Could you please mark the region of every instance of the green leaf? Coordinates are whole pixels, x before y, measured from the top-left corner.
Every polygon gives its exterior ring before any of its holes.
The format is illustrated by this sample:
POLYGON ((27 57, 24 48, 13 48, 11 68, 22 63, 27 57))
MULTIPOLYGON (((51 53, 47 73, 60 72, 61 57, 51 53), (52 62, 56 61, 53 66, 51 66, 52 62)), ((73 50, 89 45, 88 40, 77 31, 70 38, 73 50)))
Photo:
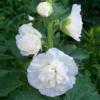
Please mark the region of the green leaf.
POLYGON ((6 54, 0 53, 0 60, 4 60, 13 59, 14 57, 10 55, 6 54))
POLYGON ((88 59, 89 58, 89 54, 87 50, 83 49, 77 49, 70 55, 74 57, 74 59, 81 60, 88 59))
POLYGON ((62 4, 66 7, 64 8, 67 8, 70 0, 62 0, 62 4))
POLYGON ((0 41, 5 41, 5 39, 4 35, 1 35, 0 33, 0 41))
POLYGON ((1 69, 0 70, 0 77, 7 75, 9 71, 1 69))
POLYGON ((6 43, 6 45, 10 51, 11 51, 14 56, 18 58, 22 58, 22 57, 16 45, 16 41, 14 40, 7 40, 6 43))
POLYGON ((61 19, 66 17, 67 15, 68 17, 69 11, 70 10, 66 9, 65 8, 62 4, 61 2, 56 2, 58 3, 55 3, 54 7, 53 5, 54 10, 54 14, 57 18, 61 18, 61 19))
POLYGON ((7 51, 8 48, 5 46, 0 45, 0 52, 4 52, 7 51))
POLYGON ((77 48, 77 46, 73 44, 69 44, 67 45, 62 48, 61 48, 65 53, 70 54, 74 52, 77 48))
POLYGON ((36 9, 37 5, 39 4, 40 0, 31 0, 30 2, 30 6, 28 6, 29 10, 30 11, 36 13, 37 12, 36 9))
POLYGON ((34 89, 35 90, 31 89, 27 89, 27 90, 20 91, 18 90, 13 93, 9 96, 7 100, 61 100, 59 99, 61 98, 57 97, 52 98, 41 95, 38 91, 34 89))
POLYGON ((19 74, 14 71, 12 73, 12 71, 7 74, 6 70, 5 73, 3 70, 0 78, 0 97, 5 96, 6 96, 12 91, 19 87, 21 85, 21 81, 19 79, 19 74), (6 75, 5 76, 5 74, 6 74, 6 75), (2 78, 2 76, 3 76, 3 77, 2 78))
POLYGON ((78 77, 78 78, 74 87, 74 88, 67 92, 65 96, 64 95, 64 100, 100 100, 100 96, 96 91, 93 84, 90 82, 89 78, 86 78, 89 76, 82 76, 78 77))

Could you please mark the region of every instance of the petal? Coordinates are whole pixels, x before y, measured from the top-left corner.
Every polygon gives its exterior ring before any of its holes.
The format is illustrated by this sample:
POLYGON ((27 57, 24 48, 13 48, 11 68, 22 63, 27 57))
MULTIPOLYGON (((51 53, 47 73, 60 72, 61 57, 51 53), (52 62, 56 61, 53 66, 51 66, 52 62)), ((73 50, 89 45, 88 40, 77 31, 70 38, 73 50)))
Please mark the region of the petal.
POLYGON ((24 24, 18 28, 20 29, 17 31, 21 34, 32 34, 37 35, 40 39, 42 37, 40 32, 33 27, 32 24, 33 23, 27 23, 29 24, 24 24))
POLYGON ((45 87, 42 86, 39 90, 41 94, 51 97, 53 97, 57 96, 62 95, 65 91, 64 92, 56 90, 55 88, 47 88, 44 86, 45 87))
POLYGON ((52 48, 48 50, 47 53, 49 55, 53 56, 54 58, 58 58, 64 55, 64 53, 58 49, 56 48, 52 48))
POLYGON ((30 72, 28 70, 28 72, 27 76, 29 84, 34 87, 38 89, 40 86, 41 85, 39 79, 37 78, 39 73, 38 71, 34 70, 30 72))
POLYGON ((52 56, 48 55, 44 53, 40 53, 42 54, 39 54, 33 58, 32 63, 31 61, 32 66, 33 64, 37 64, 43 66, 44 66, 49 63, 52 59, 52 56))
POLYGON ((81 5, 75 4, 73 4, 71 12, 71 14, 75 14, 73 15, 78 14, 79 14, 81 10, 81 5))
POLYGON ((64 66, 68 68, 67 70, 67 74, 72 75, 77 75, 78 73, 78 68, 75 62, 72 57, 71 57, 67 55, 66 55, 62 57, 61 56, 61 61, 65 62, 64 63, 64 66))
POLYGON ((29 54, 29 52, 24 51, 20 51, 20 53, 24 56, 28 56, 29 54))

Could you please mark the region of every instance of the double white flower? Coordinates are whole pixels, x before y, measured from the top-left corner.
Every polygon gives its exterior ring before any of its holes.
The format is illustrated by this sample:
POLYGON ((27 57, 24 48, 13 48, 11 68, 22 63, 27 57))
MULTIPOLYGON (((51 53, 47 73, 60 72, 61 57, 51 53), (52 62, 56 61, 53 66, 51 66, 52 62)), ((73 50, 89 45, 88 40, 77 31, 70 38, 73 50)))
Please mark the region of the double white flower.
POLYGON ((61 26, 61 30, 71 37, 77 41, 80 41, 82 26, 83 22, 82 24, 82 18, 80 14, 81 10, 81 6, 76 4, 75 3, 72 7, 71 14, 67 17, 69 18, 67 18, 62 22, 61 26))
POLYGON ((41 47, 41 33, 39 31, 32 27, 32 23, 28 23, 30 24, 24 24, 20 27, 19 28, 19 33, 20 34, 16 35, 16 42, 17 46, 20 50, 22 55, 27 56, 31 54, 37 54, 41 47))
POLYGON ((52 5, 48 2, 40 2, 37 7, 37 10, 38 14, 44 17, 46 17, 50 16, 53 11, 52 5))
POLYGON ((77 75, 78 71, 77 65, 76 64, 73 59, 73 58, 68 55, 67 55, 61 51, 55 48, 53 48, 49 49, 46 53, 42 53, 36 56, 32 61, 27 70, 28 73, 27 74, 28 81, 32 87, 33 87, 39 90, 41 94, 52 97, 61 95, 65 93, 67 91, 72 88, 75 83, 76 78, 74 77, 77 75))

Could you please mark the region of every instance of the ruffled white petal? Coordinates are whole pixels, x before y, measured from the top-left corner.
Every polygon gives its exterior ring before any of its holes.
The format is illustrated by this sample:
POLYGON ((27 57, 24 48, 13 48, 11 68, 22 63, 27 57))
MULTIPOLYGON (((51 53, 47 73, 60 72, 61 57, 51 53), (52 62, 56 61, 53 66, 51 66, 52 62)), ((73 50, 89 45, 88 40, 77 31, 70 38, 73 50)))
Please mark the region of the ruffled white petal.
POLYGON ((37 35, 40 39, 42 37, 40 32, 33 27, 32 28, 32 23, 27 23, 29 24, 24 24, 18 28, 20 29, 17 31, 21 34, 32 34, 37 35))
POLYGON ((75 83, 75 75, 78 74, 78 70, 77 65, 76 65, 74 60, 73 59, 73 58, 68 55, 67 55, 61 51, 55 48, 52 48, 50 49, 45 53, 40 54, 35 57, 32 61, 27 70, 28 73, 27 74, 28 81, 30 85, 39 90, 41 94, 52 97, 61 95, 63 94, 70 89, 74 87, 73 86, 75 83))

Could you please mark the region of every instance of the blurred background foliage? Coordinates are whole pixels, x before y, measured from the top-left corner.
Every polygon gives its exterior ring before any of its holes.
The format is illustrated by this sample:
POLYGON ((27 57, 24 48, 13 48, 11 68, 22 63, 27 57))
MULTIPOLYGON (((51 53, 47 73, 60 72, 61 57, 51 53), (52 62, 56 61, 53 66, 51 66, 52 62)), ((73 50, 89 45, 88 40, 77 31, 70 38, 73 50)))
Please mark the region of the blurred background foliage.
POLYGON ((70 9, 73 3, 81 4, 82 8, 82 12, 81 12, 83 19, 83 28, 81 42, 75 42, 72 38, 68 37, 60 31, 56 29, 54 36, 54 46, 61 49, 62 50, 66 53, 74 57, 79 67, 79 73, 76 84, 73 89, 69 91, 64 95, 60 96, 61 97, 50 98, 40 95, 37 90, 33 89, 28 85, 26 77, 27 72, 26 74, 27 67, 32 58, 32 56, 28 57, 22 57, 19 52, 19 51, 16 46, 15 39, 15 35, 18 34, 18 28, 21 24, 29 22, 27 16, 30 15, 35 17, 34 27, 36 27, 43 35, 43 50, 45 50, 46 44, 45 39, 46 41, 46 33, 45 26, 43 22, 36 12, 36 5, 41 1, 45 1, 43 0, 0 0, 0 100, 54 100, 100 100, 100 47, 100 0, 54 0, 55 2, 54 9, 55 13, 54 14, 55 18, 60 18, 60 19, 70 13, 70 9))

